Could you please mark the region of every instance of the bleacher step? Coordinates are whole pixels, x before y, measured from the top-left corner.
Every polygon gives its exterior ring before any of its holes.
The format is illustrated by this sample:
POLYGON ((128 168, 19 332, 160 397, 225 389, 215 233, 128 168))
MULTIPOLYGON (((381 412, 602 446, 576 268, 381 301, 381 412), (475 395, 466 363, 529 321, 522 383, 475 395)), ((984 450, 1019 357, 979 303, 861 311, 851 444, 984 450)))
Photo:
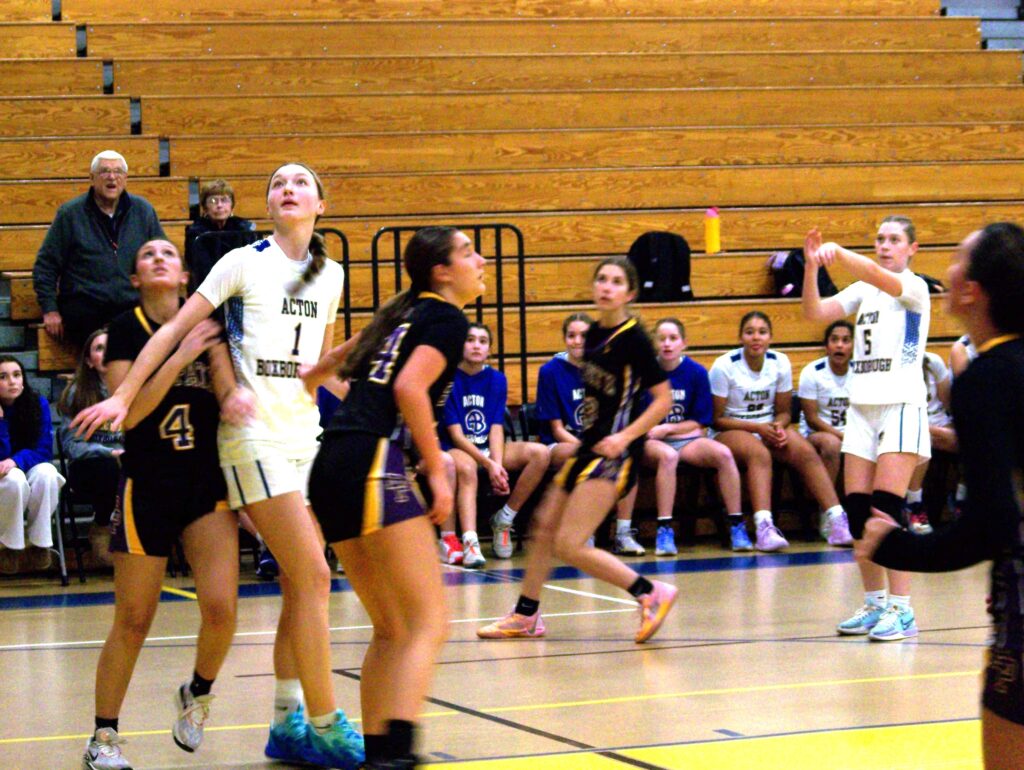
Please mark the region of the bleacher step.
MULTIPOLYGON (((6 325, 0 325, 0 350, 19 350, 25 348, 25 328, 20 326, 6 325)), ((9 300, 8 300, 7 308, 9 312, 9 300)))

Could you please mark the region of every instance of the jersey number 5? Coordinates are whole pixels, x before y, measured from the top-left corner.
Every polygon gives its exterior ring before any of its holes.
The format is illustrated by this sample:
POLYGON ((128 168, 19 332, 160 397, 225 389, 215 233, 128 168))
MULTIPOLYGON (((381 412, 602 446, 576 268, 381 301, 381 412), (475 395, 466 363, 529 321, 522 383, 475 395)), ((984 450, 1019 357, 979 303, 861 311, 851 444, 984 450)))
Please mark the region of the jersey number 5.
POLYGON ((383 385, 388 384, 393 373, 393 369, 401 344, 410 327, 410 323, 403 323, 396 327, 387 338, 378 353, 374 356, 368 377, 368 381, 383 385))
POLYGON ((189 418, 190 404, 178 404, 172 407, 160 424, 159 429, 160 438, 170 440, 175 450, 190 450, 195 447, 194 430, 189 418))

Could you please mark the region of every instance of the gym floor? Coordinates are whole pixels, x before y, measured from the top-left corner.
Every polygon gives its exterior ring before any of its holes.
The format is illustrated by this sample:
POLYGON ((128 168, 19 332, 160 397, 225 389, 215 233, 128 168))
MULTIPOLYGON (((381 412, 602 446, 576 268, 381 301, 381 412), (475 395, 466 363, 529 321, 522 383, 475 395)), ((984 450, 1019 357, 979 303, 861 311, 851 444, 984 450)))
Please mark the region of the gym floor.
MULTIPOLYGON (((858 607, 862 596, 851 552, 803 543, 780 555, 736 555, 704 544, 682 549, 678 559, 627 559, 641 572, 677 584, 680 599, 658 635, 646 646, 632 643, 638 616, 629 595, 566 568, 556 570, 541 599, 548 635, 542 640, 481 641, 475 628, 505 613, 516 600, 523 556, 506 561, 490 558, 484 571, 444 568, 453 624, 422 719, 421 756, 435 767, 468 770, 649 768, 799 770, 980 768, 979 677, 987 634, 987 568, 914 578, 913 602, 922 634, 915 640, 884 643, 834 635, 834 625, 858 607)), ((149 640, 143 650, 120 718, 126 754, 136 768, 282 768, 262 756, 273 696, 272 643, 279 603, 276 583, 256 583, 250 567, 243 570, 237 641, 214 688, 216 697, 204 744, 196 754, 184 753, 171 742, 172 691, 191 674, 198 614, 189 578, 169 578, 149 640)), ((0 765, 4 768, 77 768, 92 723, 95 664, 113 613, 112 579, 107 574, 62 590, 54 579, 0 581, 0 652, 6 685, 1 699, 9 716, 0 726, 0 765)), ((366 614, 341 575, 330 600, 337 699, 358 728, 358 669, 370 634, 366 614)))

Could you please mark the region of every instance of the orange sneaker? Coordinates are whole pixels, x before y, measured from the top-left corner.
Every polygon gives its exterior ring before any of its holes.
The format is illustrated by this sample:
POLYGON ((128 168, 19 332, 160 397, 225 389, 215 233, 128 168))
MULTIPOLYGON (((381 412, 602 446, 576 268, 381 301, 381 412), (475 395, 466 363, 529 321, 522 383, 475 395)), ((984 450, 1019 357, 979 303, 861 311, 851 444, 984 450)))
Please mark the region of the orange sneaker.
POLYGON ((539 611, 533 615, 527 616, 518 614, 513 611, 491 624, 477 630, 478 637, 486 639, 538 638, 544 636, 546 630, 539 611))
POLYGON ((651 593, 641 595, 638 599, 640 614, 640 626, 635 637, 636 643, 643 643, 653 637, 668 614, 676 598, 678 590, 675 586, 659 581, 652 581, 654 589, 651 593))

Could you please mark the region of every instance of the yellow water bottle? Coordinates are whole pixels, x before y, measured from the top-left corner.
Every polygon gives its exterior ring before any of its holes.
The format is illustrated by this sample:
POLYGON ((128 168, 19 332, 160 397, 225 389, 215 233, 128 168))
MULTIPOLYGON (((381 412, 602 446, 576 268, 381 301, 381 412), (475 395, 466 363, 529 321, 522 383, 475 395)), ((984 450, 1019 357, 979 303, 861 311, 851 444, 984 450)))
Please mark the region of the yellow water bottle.
POLYGON ((709 255, 715 254, 721 252, 721 225, 719 211, 715 206, 707 209, 704 222, 705 253, 709 255))

